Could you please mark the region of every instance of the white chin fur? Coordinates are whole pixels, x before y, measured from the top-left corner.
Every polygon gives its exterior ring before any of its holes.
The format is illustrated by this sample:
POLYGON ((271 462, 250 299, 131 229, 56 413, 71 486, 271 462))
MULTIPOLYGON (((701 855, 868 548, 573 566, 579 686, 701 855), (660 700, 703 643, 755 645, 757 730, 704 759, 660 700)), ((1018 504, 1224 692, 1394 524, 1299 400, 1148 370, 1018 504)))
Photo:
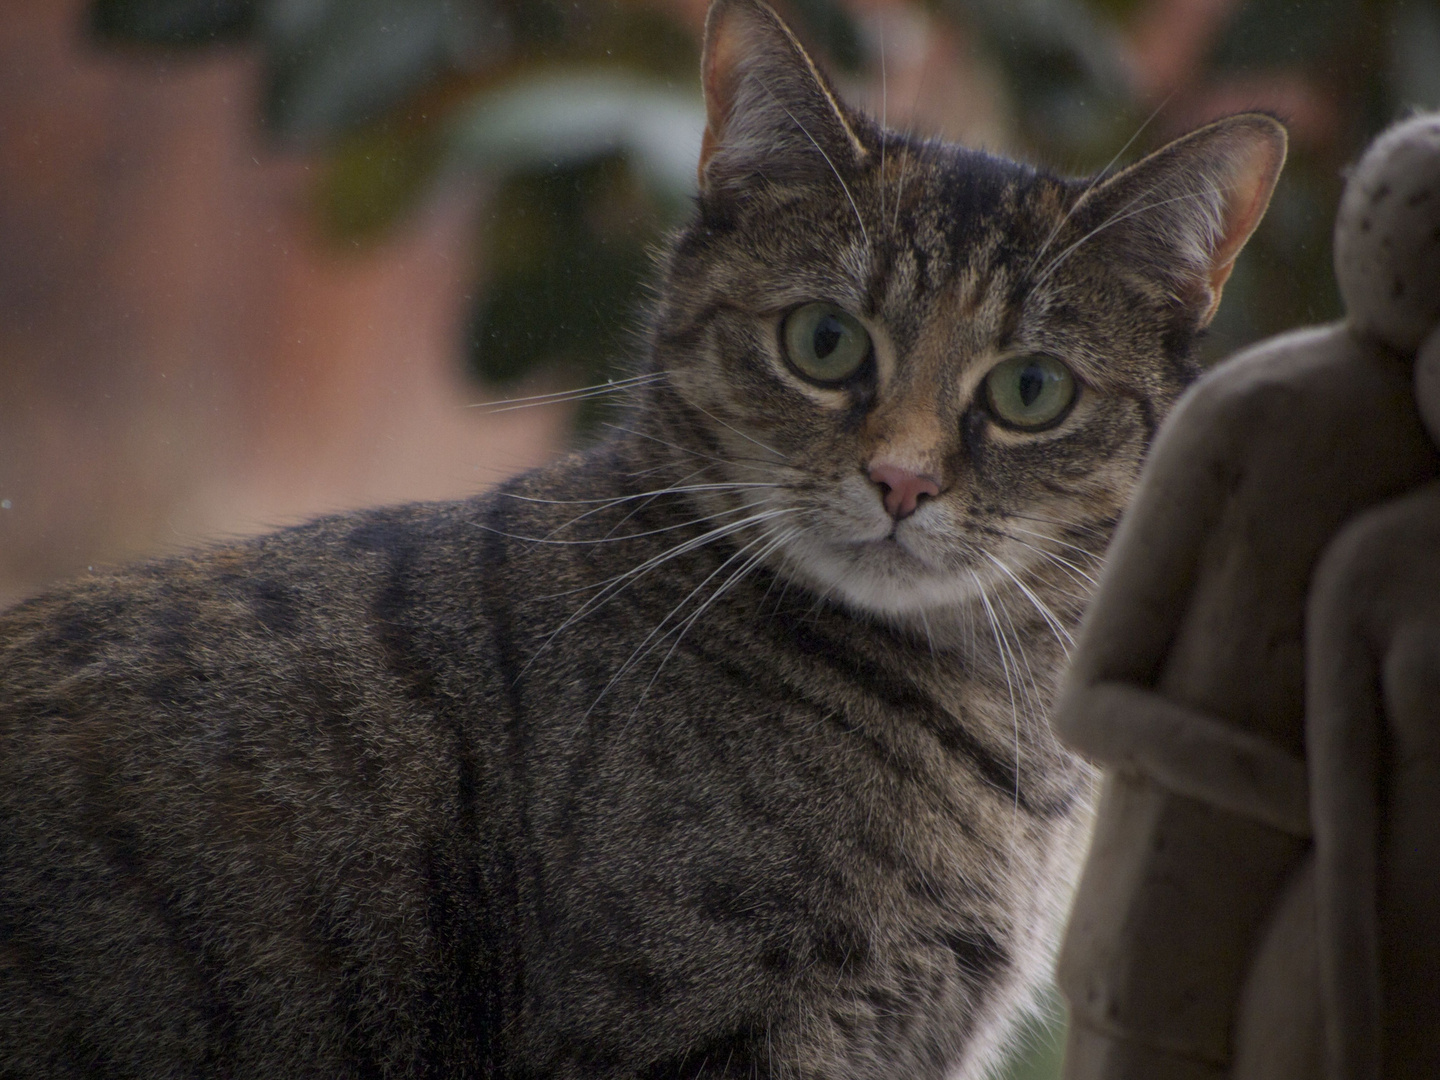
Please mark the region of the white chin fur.
MULTIPOLYGON (((897 526, 885 511, 873 486, 859 477, 837 484, 825 502, 824 523, 790 533, 771 559, 785 576, 853 610, 909 629, 923 628, 928 634, 949 625, 968 626, 968 610, 1003 581, 1003 576, 974 544, 964 539, 965 526, 954 519, 952 510, 941 504, 927 504, 897 526)), ((787 505, 783 497, 769 504, 776 509, 787 505)), ((785 532, 784 525, 770 527, 777 533, 785 532)))
POLYGON ((859 540, 849 543, 812 535, 799 536, 784 544, 783 559, 787 572, 821 594, 836 599, 861 612, 904 623, 920 617, 941 616, 959 611, 979 596, 985 574, 980 574, 981 581, 969 570, 937 569, 907 547, 903 540, 859 540))

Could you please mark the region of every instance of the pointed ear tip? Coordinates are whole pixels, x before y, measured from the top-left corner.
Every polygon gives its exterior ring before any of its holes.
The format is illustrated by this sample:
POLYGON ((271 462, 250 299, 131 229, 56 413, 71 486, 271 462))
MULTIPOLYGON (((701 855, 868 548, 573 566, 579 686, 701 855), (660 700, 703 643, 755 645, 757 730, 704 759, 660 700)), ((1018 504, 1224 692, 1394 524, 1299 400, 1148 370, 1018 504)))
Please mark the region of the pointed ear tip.
POLYGON ((759 0, 712 0, 707 12, 705 24, 705 39, 707 43, 717 37, 722 31, 735 25, 737 17, 764 20, 778 23, 778 16, 768 5, 759 0))
POLYGON ((757 39, 746 33, 783 31, 783 24, 776 13, 761 0, 713 0, 707 13, 702 45, 701 71, 703 84, 707 92, 717 91, 741 56, 748 52, 757 39))
POLYGON ((702 46, 701 69, 702 89, 706 98, 707 118, 711 125, 721 122, 728 112, 729 82, 742 49, 738 48, 737 32, 739 19, 754 12, 757 5, 754 0, 713 0, 707 13, 702 46))
POLYGON ((1234 134, 1243 133, 1250 163, 1260 172, 1277 176, 1286 159, 1288 152, 1288 130, 1282 121, 1267 113, 1255 112, 1236 115, 1219 124, 1234 134))

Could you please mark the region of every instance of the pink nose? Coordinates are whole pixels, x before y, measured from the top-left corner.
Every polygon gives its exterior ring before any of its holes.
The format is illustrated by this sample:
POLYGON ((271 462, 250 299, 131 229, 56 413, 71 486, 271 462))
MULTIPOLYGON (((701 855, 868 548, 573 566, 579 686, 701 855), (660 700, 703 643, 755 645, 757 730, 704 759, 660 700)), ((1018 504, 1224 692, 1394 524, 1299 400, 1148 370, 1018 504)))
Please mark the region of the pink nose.
POLYGON ((886 511, 898 522, 914 513, 922 496, 937 496, 940 491, 937 481, 928 476, 918 475, 887 463, 878 463, 871 466, 868 474, 871 480, 881 487, 886 511))

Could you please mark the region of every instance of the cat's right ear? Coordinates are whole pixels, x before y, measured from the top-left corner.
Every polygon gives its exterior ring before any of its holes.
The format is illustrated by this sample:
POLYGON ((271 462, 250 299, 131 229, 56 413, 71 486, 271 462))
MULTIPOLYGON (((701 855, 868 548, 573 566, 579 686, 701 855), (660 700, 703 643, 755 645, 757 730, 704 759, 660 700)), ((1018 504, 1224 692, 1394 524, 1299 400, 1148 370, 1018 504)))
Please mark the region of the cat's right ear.
POLYGON ((835 92, 789 27, 769 7, 757 0, 715 0, 708 13, 702 64, 702 75, 707 119, 698 168, 701 194, 716 194, 750 185, 757 178, 779 182, 813 179, 857 166, 867 153, 835 92))

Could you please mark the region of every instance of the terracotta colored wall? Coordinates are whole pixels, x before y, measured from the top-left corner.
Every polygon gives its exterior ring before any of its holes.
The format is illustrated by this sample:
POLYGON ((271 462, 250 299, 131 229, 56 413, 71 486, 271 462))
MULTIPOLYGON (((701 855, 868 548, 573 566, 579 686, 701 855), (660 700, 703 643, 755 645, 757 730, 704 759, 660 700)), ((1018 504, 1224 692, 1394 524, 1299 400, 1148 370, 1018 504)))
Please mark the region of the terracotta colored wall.
POLYGON ((334 250, 312 235, 307 210, 309 160, 268 148, 254 124, 256 66, 244 51, 214 52, 179 61, 93 48, 79 33, 79 0, 9 0, 0 11, 0 602, 93 564, 181 546, 206 536, 261 528, 340 507, 467 494, 550 456, 565 428, 558 410, 529 410, 486 416, 463 405, 492 396, 463 377, 457 332, 473 271, 470 225, 474 194, 453 189, 398 234, 371 250, 334 250))

